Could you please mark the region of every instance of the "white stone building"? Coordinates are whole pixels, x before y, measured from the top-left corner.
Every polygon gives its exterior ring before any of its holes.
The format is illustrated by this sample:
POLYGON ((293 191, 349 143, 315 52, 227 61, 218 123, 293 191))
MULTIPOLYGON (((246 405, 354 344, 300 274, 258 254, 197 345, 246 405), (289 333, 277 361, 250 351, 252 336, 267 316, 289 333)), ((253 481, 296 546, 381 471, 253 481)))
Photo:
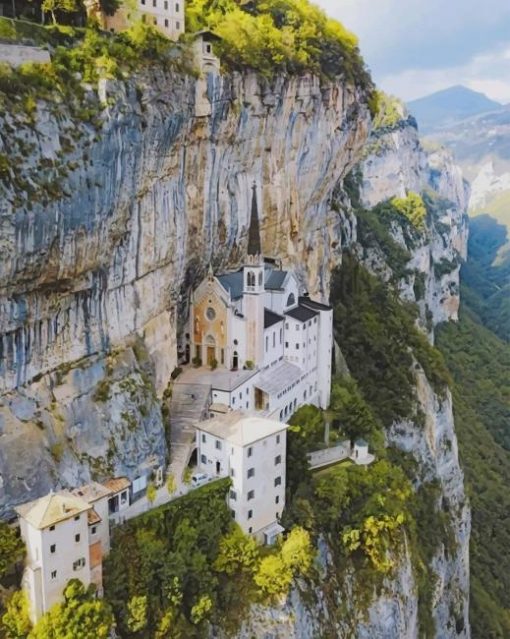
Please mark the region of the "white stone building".
POLYGON ((83 489, 83 497, 66 491, 51 493, 42 498, 20 506, 16 509, 19 519, 21 536, 26 546, 27 552, 26 566, 23 578, 23 588, 27 594, 30 605, 30 615, 33 623, 37 622, 43 614, 62 599, 63 592, 70 579, 77 578, 86 586, 94 583, 99 594, 102 595, 102 555, 109 550, 109 535, 108 518, 103 516, 108 510, 108 498, 109 492, 99 485, 93 484, 83 489), (102 518, 98 512, 104 513, 102 518))
POLYGON ((293 272, 277 268, 261 259, 255 187, 254 186, 248 257, 247 263, 240 270, 215 276, 212 271, 193 293, 189 332, 186 350, 195 363, 214 369, 210 376, 204 375, 202 381, 212 386, 212 404, 216 407, 223 405, 235 410, 239 409, 255 411, 267 417, 287 421, 295 410, 305 404, 314 404, 324 409, 328 407, 330 398, 333 334, 333 312, 331 307, 312 300, 307 295, 301 295, 298 281, 293 272))
POLYGON ((273 543, 276 536, 283 530, 278 522, 285 505, 286 469, 286 425, 280 422, 246 414, 241 411, 235 411, 197 424, 196 436, 198 469, 210 476, 230 477, 232 482, 229 498, 229 506, 234 519, 246 533, 252 534, 265 543, 273 543))
POLYGON ((117 32, 124 30, 130 26, 134 20, 140 19, 145 23, 153 25, 164 35, 173 40, 178 40, 181 34, 185 33, 185 7, 184 0, 134 0, 133 6, 125 1, 113 16, 103 15, 103 21, 106 29, 117 32))

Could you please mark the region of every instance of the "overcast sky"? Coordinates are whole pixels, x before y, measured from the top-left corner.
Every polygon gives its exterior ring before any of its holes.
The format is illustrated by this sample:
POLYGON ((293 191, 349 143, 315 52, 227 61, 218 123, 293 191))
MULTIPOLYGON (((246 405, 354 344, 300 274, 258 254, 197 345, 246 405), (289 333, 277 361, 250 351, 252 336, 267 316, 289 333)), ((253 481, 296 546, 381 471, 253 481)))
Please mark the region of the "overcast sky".
POLYGON ((314 0, 331 15, 339 19, 359 37, 361 50, 376 81, 384 90, 407 100, 413 99, 456 84, 463 84, 502 102, 510 102, 510 0, 314 0))

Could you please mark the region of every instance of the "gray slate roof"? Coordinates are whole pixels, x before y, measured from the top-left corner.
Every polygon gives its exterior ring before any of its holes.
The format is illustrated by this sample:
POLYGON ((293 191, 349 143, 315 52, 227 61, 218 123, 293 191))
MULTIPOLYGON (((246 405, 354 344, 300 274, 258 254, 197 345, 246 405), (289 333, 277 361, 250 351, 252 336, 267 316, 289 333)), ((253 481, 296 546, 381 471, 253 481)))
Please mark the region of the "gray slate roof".
POLYGON ((328 311, 332 310, 332 306, 326 305, 315 301, 306 296, 299 296, 299 304, 307 307, 314 310, 321 311, 328 311))
MULTIPOLYGON (((234 300, 241 298, 243 293, 243 271, 242 269, 236 272, 219 275, 217 277, 220 283, 226 290, 230 292, 231 299, 234 300)), ((287 275, 287 271, 282 271, 270 268, 265 268, 265 286, 266 290, 281 290, 285 279, 287 275)))
POLYGON ((280 322, 284 321, 283 317, 275 313, 269 309, 265 308, 264 311, 264 329, 268 328, 280 322))
POLYGON ((305 322, 317 316, 318 312, 310 309, 300 305, 299 306, 286 312, 285 315, 297 320, 301 322, 305 322))

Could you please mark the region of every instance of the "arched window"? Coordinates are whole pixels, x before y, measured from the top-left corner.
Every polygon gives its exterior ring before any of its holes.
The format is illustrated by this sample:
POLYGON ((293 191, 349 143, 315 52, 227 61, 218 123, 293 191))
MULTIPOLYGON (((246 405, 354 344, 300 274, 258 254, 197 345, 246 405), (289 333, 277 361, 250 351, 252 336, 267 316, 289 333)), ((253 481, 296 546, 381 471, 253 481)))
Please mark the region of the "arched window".
POLYGON ((259 272, 258 281, 259 286, 262 286, 263 282, 263 273, 261 272, 259 272))
POLYGON ((253 272, 249 271, 247 274, 247 285, 252 287, 255 286, 255 275, 253 272))
POLYGON ((287 307, 289 307, 295 304, 295 297, 293 293, 290 293, 287 300, 287 307))
POLYGON ((280 413, 280 418, 279 416, 280 422, 283 418, 283 410, 281 410, 280 413))
POLYGON ((206 338, 206 344, 211 345, 215 345, 215 339, 213 336, 209 335, 206 338))
POLYGON ((198 317, 195 317, 194 328, 195 333, 199 333, 200 329, 200 323, 198 317))

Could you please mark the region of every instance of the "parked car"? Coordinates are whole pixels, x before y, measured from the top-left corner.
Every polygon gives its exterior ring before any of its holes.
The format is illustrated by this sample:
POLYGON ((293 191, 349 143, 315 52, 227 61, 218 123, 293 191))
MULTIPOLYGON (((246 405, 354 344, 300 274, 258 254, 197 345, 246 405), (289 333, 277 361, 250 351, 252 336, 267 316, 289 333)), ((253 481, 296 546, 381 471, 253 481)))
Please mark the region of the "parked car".
POLYGON ((209 481, 209 478, 207 474, 203 473, 197 473, 192 476, 191 481, 191 486, 195 488, 203 485, 209 481))

